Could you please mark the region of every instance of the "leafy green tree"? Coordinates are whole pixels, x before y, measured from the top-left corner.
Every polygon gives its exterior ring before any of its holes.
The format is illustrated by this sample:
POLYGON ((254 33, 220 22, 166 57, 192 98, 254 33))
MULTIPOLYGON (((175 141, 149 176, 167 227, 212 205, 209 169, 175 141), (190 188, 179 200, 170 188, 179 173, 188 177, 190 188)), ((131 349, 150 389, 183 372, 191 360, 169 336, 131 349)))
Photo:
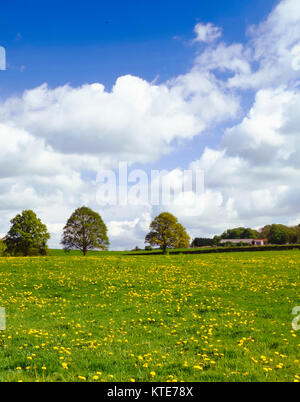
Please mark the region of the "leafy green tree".
POLYGON ((222 239, 222 237, 220 236, 214 236, 213 241, 213 246, 219 246, 222 239))
POLYGON ((298 228, 299 227, 290 227, 280 224, 274 224, 270 225, 267 225, 261 229, 261 236, 267 238, 269 243, 272 244, 285 244, 289 243, 293 244, 298 242, 300 240, 299 237, 300 232, 298 228))
POLYGON ((206 238, 195 238, 192 243, 191 245, 193 248, 202 247, 209 247, 214 245, 214 239, 206 238))
POLYGON ((261 230, 260 228, 260 234, 261 238, 267 238, 269 241, 269 237, 271 226, 272 225, 268 225, 264 226, 261 230))
POLYGON ((298 226, 295 226, 292 228, 294 232, 297 239, 296 238, 296 243, 300 243, 300 225, 296 225, 298 226))
POLYGON ((221 237, 223 239, 257 239, 259 236, 259 232, 253 229, 249 228, 239 227, 240 228, 229 229, 222 234, 221 237))
POLYGON ((63 235, 61 243, 64 247, 65 252, 74 249, 81 250, 85 256, 89 250, 98 249, 104 250, 108 249, 109 243, 107 232, 107 228, 99 214, 87 207, 84 206, 75 210, 75 211, 68 220, 66 225, 63 231, 63 235))
POLYGON ((300 233, 298 232, 297 227, 289 227, 288 229, 289 243, 294 244, 296 244, 298 242, 299 236, 300 233))
POLYGON ((36 215, 32 210, 24 210, 21 215, 20 213, 10 221, 12 225, 8 233, 4 239, 4 241, 7 251, 11 255, 22 255, 26 256, 33 255, 46 255, 48 250, 47 245, 50 235, 47 230, 47 228, 36 215))
POLYGON ((187 233, 185 228, 179 223, 178 222, 176 230, 178 238, 178 242, 176 246, 176 248, 181 248, 179 249, 185 248, 189 248, 190 244, 190 237, 187 233))
POLYGON ((7 249, 5 244, 3 240, 0 240, 0 257, 2 257, 6 255, 6 253, 7 249))
POLYGON ((150 232, 146 235, 145 242, 150 244, 152 246, 160 246, 162 249, 164 254, 166 254, 168 248, 185 248, 189 247, 190 239, 185 229, 178 221, 176 217, 169 213, 164 212, 166 213, 162 213, 153 220, 150 226, 150 232))
POLYGON ((268 239, 269 243, 274 244, 284 244, 288 243, 289 237, 288 232, 288 228, 283 225, 272 224, 271 226, 268 239))
POLYGON ((297 243, 298 239, 298 234, 296 228, 290 227, 280 224, 271 224, 273 225, 268 225, 263 228, 262 230, 262 234, 266 237, 267 237, 269 243, 272 244, 278 244, 297 243))

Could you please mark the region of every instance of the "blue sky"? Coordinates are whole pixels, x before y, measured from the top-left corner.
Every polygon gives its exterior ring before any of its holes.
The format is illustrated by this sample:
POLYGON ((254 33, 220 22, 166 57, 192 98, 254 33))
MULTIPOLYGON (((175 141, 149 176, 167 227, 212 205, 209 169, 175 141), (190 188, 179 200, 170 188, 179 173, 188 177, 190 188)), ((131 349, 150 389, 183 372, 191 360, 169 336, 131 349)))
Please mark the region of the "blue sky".
POLYGON ((68 82, 75 86, 99 81, 109 88, 113 85, 117 77, 126 74, 137 75, 151 82, 157 75, 160 82, 187 71, 191 67, 195 54, 195 49, 188 44, 193 35, 193 28, 197 21, 210 22, 223 28, 224 39, 229 42, 244 42, 247 26, 258 23, 268 14, 276 2, 275 0, 252 0, 248 1, 232 0, 228 2, 221 0, 208 1, 190 0, 186 1, 178 0, 154 0, 72 1, 72 7, 70 1, 26 0, 10 0, 1 3, 0 43, 7 48, 9 68, 5 76, 0 77, 0 88, 3 96, 21 92, 25 89, 37 86, 45 82, 52 86, 62 85, 68 82))
MULTIPOLYGON (((193 36, 193 28, 197 22, 211 22, 223 29, 224 39, 229 42, 245 42, 247 27, 264 19, 277 1, 273 0, 252 0, 244 2, 233 0, 227 2, 216 0, 211 2, 195 0, 181 1, 168 0, 90 1, 74 1, 70 7, 70 1, 24 0, 13 0, 6 3, 1 9, 2 21, 0 28, 0 43, 7 48, 8 71, 0 79, 1 98, 19 93, 47 82, 51 88, 69 83, 74 87, 87 83, 102 82, 109 91, 119 76, 128 74, 135 75, 149 81, 163 82, 177 75, 186 73, 192 66, 197 50, 190 42, 193 36)), ((160 167, 168 169, 176 167, 179 161, 184 167, 205 145, 215 144, 218 140, 213 131, 207 131, 205 140, 197 138, 193 141, 183 144, 177 152, 161 160, 160 167)))
POLYGON ((259 228, 269 223, 295 224, 300 222, 299 110, 300 106, 300 0, 210 0, 169 0, 83 1, 9 0, 1 3, 0 46, 6 47, 7 71, 0 71, 0 233, 5 234, 11 218, 22 209, 34 209, 48 226, 51 233, 51 246, 58 246, 62 228, 70 213, 78 206, 86 204, 99 212, 108 226, 112 247, 116 249, 143 246, 145 233, 153 216, 166 206, 143 205, 122 207, 110 205, 103 207, 97 201, 97 182, 93 179, 104 169, 116 169, 119 161, 127 161, 132 168, 169 170, 168 179, 175 187, 175 197, 180 201, 183 169, 202 170, 205 175, 205 190, 203 194, 191 193, 190 198, 195 204, 175 204, 167 207, 187 228, 190 236, 213 236, 231 227, 244 226, 259 228))

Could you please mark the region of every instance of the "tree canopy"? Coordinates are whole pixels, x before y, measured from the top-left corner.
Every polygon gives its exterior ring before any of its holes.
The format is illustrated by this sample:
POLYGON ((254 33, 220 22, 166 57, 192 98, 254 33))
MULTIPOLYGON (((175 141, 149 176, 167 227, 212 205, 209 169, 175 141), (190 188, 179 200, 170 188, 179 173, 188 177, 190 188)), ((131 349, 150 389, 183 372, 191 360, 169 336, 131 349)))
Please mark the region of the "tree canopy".
POLYGON ((107 234, 107 228, 99 214, 87 207, 83 206, 83 207, 76 209, 68 220, 66 225, 63 230, 63 235, 61 243, 64 247, 65 252, 74 249, 81 250, 85 256, 89 250, 98 249, 105 250, 109 247, 109 242, 107 234))
POLYGON ((33 255, 47 255, 47 242, 50 237, 46 227, 32 210, 24 210, 21 215, 20 213, 10 221, 12 225, 8 233, 4 239, 4 241, 7 251, 11 255, 22 255, 26 256, 33 255))
POLYGON ((5 256, 7 249, 5 244, 3 240, 0 240, 0 257, 1 257, 5 256))
POLYGON ((165 254, 168 248, 184 248, 189 247, 190 238, 185 229, 178 221, 176 217, 169 213, 165 212, 162 213, 153 220, 150 226, 150 232, 146 235, 145 242, 150 244, 152 246, 160 246, 165 254))
POLYGON ((269 243, 272 244, 279 244, 296 243, 300 240, 300 235, 299 226, 297 227, 290 227, 280 224, 271 224, 273 225, 268 225, 263 228, 261 232, 262 235, 267 238, 269 243))
POLYGON ((200 247, 209 247, 214 245, 215 244, 214 239, 208 238, 195 238, 192 243, 191 246, 195 248, 200 247))
POLYGON ((256 239, 260 236, 259 232, 255 230, 250 228, 238 227, 239 228, 229 229, 221 235, 222 240, 223 239, 256 239))

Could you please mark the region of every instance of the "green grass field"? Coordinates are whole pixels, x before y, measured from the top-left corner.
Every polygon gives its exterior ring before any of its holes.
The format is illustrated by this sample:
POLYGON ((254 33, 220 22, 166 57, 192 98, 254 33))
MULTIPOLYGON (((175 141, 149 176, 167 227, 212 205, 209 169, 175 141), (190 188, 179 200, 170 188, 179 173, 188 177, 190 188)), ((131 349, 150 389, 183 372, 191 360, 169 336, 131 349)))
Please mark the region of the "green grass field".
POLYGON ((87 259, 76 253, 67 255, 57 252, 46 258, 0 258, 0 306, 5 307, 7 314, 7 331, 0 331, 0 381, 300 381, 300 332, 292 331, 292 309, 300 304, 299 278, 300 270, 300 251, 295 251, 200 255, 156 256, 127 256, 120 253, 91 253, 87 259))

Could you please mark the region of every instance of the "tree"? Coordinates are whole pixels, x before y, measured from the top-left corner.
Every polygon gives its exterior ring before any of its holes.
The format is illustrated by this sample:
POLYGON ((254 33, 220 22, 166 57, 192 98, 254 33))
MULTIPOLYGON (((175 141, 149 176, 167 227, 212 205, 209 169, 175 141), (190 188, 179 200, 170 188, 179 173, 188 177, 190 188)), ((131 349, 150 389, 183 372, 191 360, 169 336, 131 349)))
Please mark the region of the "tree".
POLYGON ((189 248, 190 244, 190 237, 187 233, 185 228, 179 223, 178 222, 176 229, 177 234, 178 238, 178 242, 177 243, 176 248, 181 248, 179 249, 185 248, 189 248))
POLYGON ((288 231, 289 243, 294 244, 296 244, 298 241, 299 237, 299 233, 297 229, 297 227, 290 227, 287 229, 289 229, 288 231))
POLYGON ((6 255, 6 246, 3 240, 1 238, 0 243, 0 257, 2 257, 6 255))
POLYGON ((275 225, 271 225, 271 226, 268 239, 269 243, 274 244, 284 244, 288 243, 289 238, 288 233, 288 228, 287 228, 283 225, 279 225, 273 224, 275 225))
POLYGON ((298 239, 297 227, 290 227, 280 224, 271 224, 273 225, 268 225, 263 228, 262 231, 262 235, 267 238, 269 243, 272 244, 278 244, 297 243, 298 239))
POLYGON ((202 247, 210 247, 214 245, 214 239, 206 238, 195 238, 192 243, 191 245, 193 248, 202 247))
POLYGON ((296 243, 299 243, 300 241, 300 225, 299 225, 292 227, 292 228, 296 238, 296 243))
POLYGON ((89 250, 98 249, 105 250, 108 248, 109 242, 107 234, 107 228, 100 215, 96 212, 84 206, 75 210, 75 211, 68 220, 66 225, 63 230, 63 235, 61 243, 64 247, 65 252, 74 249, 80 249, 85 256, 89 250))
POLYGON ((222 239, 257 239, 259 235, 258 231, 255 230, 250 228, 238 227, 240 228, 229 229, 226 231, 221 235, 222 239))
POLYGON ((214 236, 213 241, 213 246, 219 246, 221 242, 222 238, 221 236, 216 236, 218 235, 214 236))
POLYGON ((268 225, 264 226, 264 227, 260 229, 260 237, 263 238, 267 238, 269 242, 269 237, 270 233, 271 225, 268 225))
POLYGON ((145 242, 150 244, 152 246, 159 245, 162 249, 164 254, 166 254, 168 248, 184 248, 189 247, 190 238, 187 233, 185 229, 178 221, 176 217, 169 213, 162 213, 155 218, 152 222, 150 226, 150 232, 146 235, 145 242))
POLYGON ((47 245, 50 235, 47 230, 47 228, 36 215, 32 210, 24 210, 23 213, 18 215, 10 221, 12 225, 4 240, 7 250, 10 255, 22 255, 26 256, 33 255, 46 255, 48 250, 47 245))

